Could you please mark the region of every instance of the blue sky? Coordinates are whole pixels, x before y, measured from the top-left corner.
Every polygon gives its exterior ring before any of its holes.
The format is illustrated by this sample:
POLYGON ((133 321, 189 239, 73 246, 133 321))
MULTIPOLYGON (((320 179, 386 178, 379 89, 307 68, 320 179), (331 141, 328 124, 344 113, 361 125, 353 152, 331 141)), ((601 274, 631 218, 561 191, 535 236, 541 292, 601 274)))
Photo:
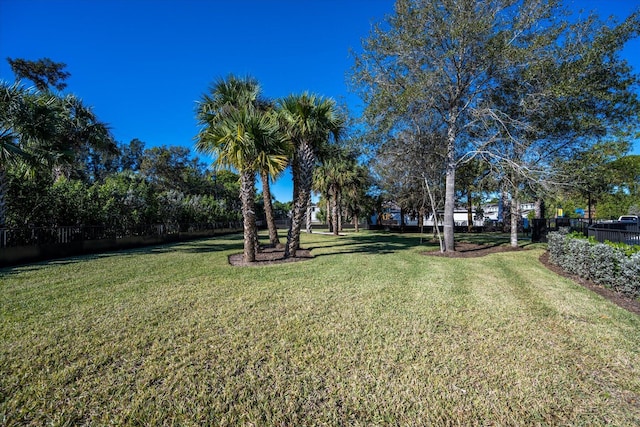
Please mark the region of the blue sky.
MULTIPOLYGON (((359 50, 361 39, 368 35, 372 25, 393 11, 393 1, 387 0, 34 0, 0 0, 0 79, 13 81, 13 76, 5 57, 31 59, 48 57, 57 62, 65 62, 70 75, 67 91, 75 93, 94 108, 100 119, 110 124, 115 139, 126 144, 134 137, 144 141, 147 147, 163 145, 181 145, 193 149, 193 138, 198 129, 194 116, 195 103, 214 79, 230 74, 251 75, 260 80, 265 96, 276 98, 307 90, 348 104, 351 110, 357 111, 361 108, 359 98, 348 92, 346 78, 352 63, 351 49, 359 50)), ((616 16, 621 20, 640 6, 640 0, 577 0, 565 2, 576 9, 596 10, 601 17, 616 16)), ((279 201, 291 200, 290 176, 286 173, 275 185, 273 191, 279 201)), ((627 44, 623 55, 640 73, 640 39, 627 44)), ((636 142, 634 152, 640 154, 640 142, 636 142)))

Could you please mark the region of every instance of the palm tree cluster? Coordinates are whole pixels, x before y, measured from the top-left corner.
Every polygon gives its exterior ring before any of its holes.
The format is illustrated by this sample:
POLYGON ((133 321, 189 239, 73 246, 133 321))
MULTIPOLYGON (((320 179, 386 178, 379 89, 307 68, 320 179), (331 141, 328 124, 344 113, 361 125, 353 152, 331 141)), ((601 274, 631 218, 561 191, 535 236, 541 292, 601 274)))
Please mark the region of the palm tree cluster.
POLYGON ((358 232, 358 217, 361 213, 361 208, 365 195, 365 190, 370 186, 368 168, 358 164, 355 152, 343 149, 336 149, 326 157, 321 165, 315 169, 313 179, 313 187, 315 191, 319 192, 326 203, 327 220, 334 235, 338 235, 342 227, 343 210, 345 209, 353 217, 354 225, 358 232))
POLYGON ((313 171, 320 156, 332 140, 337 141, 345 126, 334 101, 312 94, 291 95, 275 102, 262 97, 259 83, 252 77, 241 78, 231 75, 224 79, 217 79, 197 105, 197 117, 202 128, 196 138, 196 149, 201 152, 214 155, 216 166, 237 169, 241 178, 241 195, 244 224, 244 262, 254 262, 260 248, 258 243, 255 210, 255 187, 256 175, 260 172, 263 188, 263 194, 271 245, 279 245, 279 240, 275 224, 269 188, 269 178, 274 178, 290 164, 293 176, 293 211, 285 249, 285 257, 295 257, 300 244, 301 225, 310 200, 313 182, 313 171))
POLYGON ((77 162, 91 152, 113 153, 117 151, 117 147, 106 124, 98 120, 91 108, 85 106, 79 98, 71 94, 62 96, 47 90, 42 91, 24 87, 20 82, 11 83, 2 82, 0 86, 0 227, 4 226, 6 218, 6 209, 7 173, 10 166, 22 167, 26 172, 48 170, 56 181, 64 177, 68 178, 77 162))

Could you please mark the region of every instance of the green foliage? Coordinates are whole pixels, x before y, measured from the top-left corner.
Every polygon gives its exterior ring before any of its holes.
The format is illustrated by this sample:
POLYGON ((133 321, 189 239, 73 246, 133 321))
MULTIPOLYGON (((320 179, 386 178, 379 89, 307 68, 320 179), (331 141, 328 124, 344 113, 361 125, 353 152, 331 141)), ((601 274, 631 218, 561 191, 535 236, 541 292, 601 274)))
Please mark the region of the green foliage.
POLYGON ((633 297, 640 297, 640 284, 637 273, 640 269, 640 246, 632 246, 621 243, 613 243, 609 242, 601 243, 597 242, 592 238, 588 239, 578 233, 564 234, 556 232, 548 234, 548 246, 551 262, 560 266, 566 271, 580 276, 602 285, 627 294, 633 297))
POLYGON ((131 227, 155 222, 162 216, 156 216, 154 211, 157 206, 154 192, 149 184, 141 177, 123 173, 107 177, 104 184, 96 186, 101 208, 98 224, 104 224, 113 227, 131 227))
MULTIPOLYGON (((627 135, 638 126, 640 106, 635 88, 637 78, 627 64, 617 56, 625 43, 640 33, 640 13, 635 13, 619 24, 602 22, 596 17, 568 17, 558 1, 399 0, 383 25, 374 25, 368 38, 363 40, 362 53, 356 55, 352 80, 365 102, 364 116, 372 140, 379 147, 402 133, 411 133, 413 137, 439 135, 440 164, 445 176, 445 248, 453 248, 453 220, 455 204, 455 181, 460 178, 456 171, 469 157, 481 158, 491 166, 492 174, 501 180, 514 200, 524 184, 555 185, 553 160, 568 158, 578 150, 592 145, 600 138, 627 135)), ((600 187, 601 180, 592 180, 589 171, 584 172, 589 186, 600 187)), ((406 164, 415 160, 411 155, 404 155, 406 164)), ((587 170, 593 163, 585 163, 587 170)), ((566 174, 564 182, 571 182, 566 174)))
POLYGON ((6 58, 17 79, 25 78, 32 81, 39 91, 48 91, 51 87, 62 91, 67 85, 64 81, 71 76, 69 72, 63 71, 67 64, 55 62, 48 58, 45 58, 34 61, 26 60, 18 58, 14 59, 6 58))
POLYGON ((640 252, 640 245, 631 245, 621 242, 615 242, 605 241, 604 243, 619 251, 624 252, 625 256, 629 257, 634 254, 640 252))

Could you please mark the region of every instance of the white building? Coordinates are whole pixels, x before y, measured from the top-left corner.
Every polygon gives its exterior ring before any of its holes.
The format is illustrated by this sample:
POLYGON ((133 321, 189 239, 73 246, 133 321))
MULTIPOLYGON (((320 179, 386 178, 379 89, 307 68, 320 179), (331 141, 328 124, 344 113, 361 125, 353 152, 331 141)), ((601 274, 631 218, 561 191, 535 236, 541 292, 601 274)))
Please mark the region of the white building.
MULTIPOLYGON (((500 208, 498 204, 488 204, 482 206, 482 217, 478 218, 475 207, 472 209, 473 227, 480 227, 484 226, 486 222, 499 222, 500 208)), ((401 225, 400 209, 393 205, 388 207, 386 212, 382 214, 382 224, 387 225, 401 225)), ((456 207, 454 211, 454 225, 458 227, 463 227, 468 225, 468 211, 466 207, 456 207)), ((522 218, 526 218, 531 211, 535 209, 535 203, 530 202, 520 203, 520 213, 522 218)), ((418 218, 405 214, 404 224, 407 226, 418 226, 418 218)), ((423 226, 431 227, 434 225, 433 214, 429 212, 425 214, 423 226)), ((444 211, 438 211, 438 224, 442 226, 443 222, 442 216, 444 211)), ((371 220, 376 224, 376 217, 371 220)))

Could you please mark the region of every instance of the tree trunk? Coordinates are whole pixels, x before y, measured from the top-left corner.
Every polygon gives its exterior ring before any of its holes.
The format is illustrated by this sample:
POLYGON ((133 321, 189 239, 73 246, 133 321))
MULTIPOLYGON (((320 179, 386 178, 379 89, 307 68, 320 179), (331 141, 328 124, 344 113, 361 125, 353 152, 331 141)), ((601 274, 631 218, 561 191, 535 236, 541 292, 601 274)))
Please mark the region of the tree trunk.
POLYGON ((517 191, 515 189, 511 199, 510 214, 511 218, 510 219, 511 226, 510 237, 510 241, 511 247, 516 248, 518 247, 518 228, 520 215, 519 212, 519 203, 517 199, 517 191))
POLYGON ((342 218, 342 211, 341 194, 340 189, 336 190, 337 196, 336 203, 337 219, 337 223, 339 232, 343 231, 342 218))
POLYGON ((265 170, 260 172, 263 190, 263 196, 265 212, 269 236, 270 245, 276 247, 280 245, 280 243, 276 225, 275 224, 275 216, 272 203, 270 190, 269 179, 269 175, 265 170))
POLYGON ((309 199, 307 203, 307 208, 305 214, 305 219, 306 231, 308 234, 312 233, 312 223, 311 225, 312 219, 312 208, 311 197, 311 193, 309 193, 309 199))
POLYGON ((454 222, 455 200, 455 178, 456 168, 453 150, 451 152, 448 156, 449 159, 447 163, 445 181, 445 200, 443 224, 443 236, 444 252, 450 252, 455 251, 454 240, 454 222))
POLYGON ((358 214, 354 213, 353 215, 354 221, 354 228, 356 233, 360 232, 359 231, 359 219, 358 214))
POLYGON ((296 256, 296 252, 300 245, 300 234, 303 216, 305 212, 310 197, 313 175, 313 169, 315 162, 315 156, 311 146, 307 141, 303 141, 294 154, 292 167, 294 176, 298 176, 297 181, 294 177, 294 192, 295 196, 294 200, 292 216, 287 238, 287 244, 285 250, 285 258, 296 256))
POLYGON ((534 207, 535 218, 538 219, 543 219, 545 215, 544 214, 544 201, 540 198, 536 200, 534 207))
POLYGON ((467 194, 468 201, 467 210, 468 231, 468 232, 472 232, 473 230, 473 215, 472 208, 473 210, 472 199, 472 193, 470 189, 468 189, 467 194))
POLYGON ((339 235, 338 212, 338 196, 337 191, 334 187, 330 192, 332 199, 331 216, 333 235, 339 235))
POLYGON ((333 219, 332 215, 331 206, 330 196, 327 192, 326 199, 326 221, 329 233, 333 231, 332 225, 333 219))
POLYGON ((8 189, 7 177, 6 172, 3 165, 0 165, 0 229, 5 227, 7 215, 6 197, 8 189))
POLYGON ((447 144, 446 159, 445 182, 445 200, 443 224, 444 246, 444 252, 455 252, 454 233, 455 192, 455 178, 457 166, 455 156, 455 145, 457 129, 456 128, 456 115, 453 109, 449 111, 449 116, 447 120, 447 144))
POLYGON ((243 260, 246 262, 254 262, 256 258, 257 247, 256 244, 257 239, 255 209, 255 173, 252 171, 243 171, 241 174, 241 184, 240 195, 242 203, 243 224, 244 238, 244 245, 243 260))

